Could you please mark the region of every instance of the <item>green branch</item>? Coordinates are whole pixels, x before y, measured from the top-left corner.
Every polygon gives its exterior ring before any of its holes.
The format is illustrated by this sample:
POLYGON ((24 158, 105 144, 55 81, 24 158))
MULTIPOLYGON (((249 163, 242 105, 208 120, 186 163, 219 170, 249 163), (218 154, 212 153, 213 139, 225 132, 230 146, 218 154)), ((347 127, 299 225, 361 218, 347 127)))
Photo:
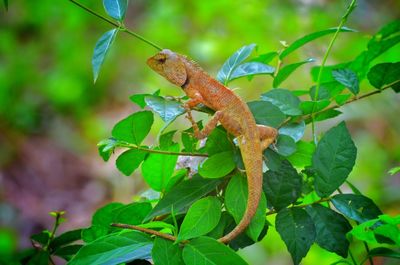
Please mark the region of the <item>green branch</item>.
POLYGON ((141 151, 151 153, 161 154, 168 155, 189 156, 206 157, 208 157, 208 154, 200 153, 181 152, 176 152, 160 150, 148 149, 134 145, 135 144, 125 143, 126 142, 118 144, 119 147, 126 147, 131 149, 135 149, 141 151))
POLYGON ((125 32, 144 42, 160 51, 162 50, 162 48, 154 43, 148 40, 142 36, 126 28, 123 24, 119 23, 116 22, 102 15, 87 7, 80 3, 75 0, 68 0, 79 7, 84 10, 90 13, 108 23, 119 29, 120 31, 125 32))

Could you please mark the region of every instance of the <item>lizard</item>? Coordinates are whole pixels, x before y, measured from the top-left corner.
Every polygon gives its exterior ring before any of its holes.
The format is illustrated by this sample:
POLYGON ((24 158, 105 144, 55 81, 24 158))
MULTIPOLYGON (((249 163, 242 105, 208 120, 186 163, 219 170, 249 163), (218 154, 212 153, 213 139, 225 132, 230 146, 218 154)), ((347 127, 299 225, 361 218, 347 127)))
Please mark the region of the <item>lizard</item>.
POLYGON ((184 56, 167 49, 164 49, 147 60, 147 64, 156 72, 173 84, 182 88, 185 93, 190 99, 183 105, 186 112, 186 116, 191 123, 193 128, 195 137, 199 139, 205 139, 217 125, 219 123, 231 134, 236 137, 246 172, 248 185, 248 195, 246 209, 242 218, 235 228, 227 234, 219 239, 220 242, 227 244, 245 230, 250 223, 257 210, 262 191, 263 163, 263 150, 273 143, 278 135, 278 131, 274 128, 262 125, 257 125, 255 119, 246 103, 237 95, 231 90, 213 78, 207 73, 195 62, 184 56), (191 115, 191 110, 199 104, 203 104, 216 112, 201 131, 191 115))

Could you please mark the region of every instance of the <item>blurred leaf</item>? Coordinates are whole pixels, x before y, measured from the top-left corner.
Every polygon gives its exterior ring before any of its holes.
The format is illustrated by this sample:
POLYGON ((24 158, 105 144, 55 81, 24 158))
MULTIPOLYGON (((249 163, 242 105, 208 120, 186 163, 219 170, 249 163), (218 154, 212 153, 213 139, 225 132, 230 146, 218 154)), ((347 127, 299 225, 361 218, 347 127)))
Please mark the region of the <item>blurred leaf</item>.
POLYGON ((344 105, 348 100, 351 96, 351 94, 339 94, 341 95, 337 95, 335 98, 336 103, 340 106, 344 105))
POLYGON ((322 100, 318 101, 302 101, 300 104, 300 108, 303 112, 303 115, 319 112, 320 111, 327 107, 330 103, 330 101, 328 100, 322 100))
POLYGON ((229 82, 233 80, 241 77, 248 76, 264 74, 273 74, 275 70, 275 68, 269 65, 263 64, 265 63, 255 62, 247 62, 237 66, 231 74, 229 82))
POLYGON ((3 0, 4 5, 6 10, 8 11, 8 0, 3 0))
POLYGON ((135 202, 117 208, 112 211, 112 222, 117 223, 121 223, 133 225, 138 225, 142 223, 144 218, 147 216, 152 209, 151 204, 147 202, 135 202))
POLYGON ((141 111, 135 113, 120 121, 113 127, 112 132, 112 136, 117 139, 123 141, 134 144, 139 146, 144 139, 148 134, 154 121, 152 112, 148 111, 141 111))
POLYGON ((346 87, 356 96, 359 92, 359 81, 357 76, 355 72, 350 69, 346 68, 344 69, 340 69, 334 70, 333 69, 332 74, 335 80, 342 84, 346 87))
POLYGON ((322 197, 328 196, 339 187, 346 179, 354 166, 357 152, 357 150, 353 142, 344 122, 341 122, 340 124, 326 132, 318 144, 315 152, 313 156, 313 167, 317 174, 315 178, 315 188, 318 195, 322 197))
MULTIPOLYGON (((314 32, 303 37, 302 37, 294 42, 290 45, 280 54, 280 58, 281 60, 288 55, 297 49, 311 41, 329 34, 335 33, 337 30, 337 28, 332 28, 324 30, 315 32, 314 32)), ((340 28, 339 32, 355 32, 357 31, 346 27, 341 27, 343 28, 340 28)))
POLYGON ((248 58, 256 46, 255 44, 249 44, 251 45, 244 46, 242 47, 238 50, 230 57, 225 62, 222 67, 219 71, 216 79, 220 82, 225 85, 231 80, 231 76, 233 72, 242 62, 248 58))
POLYGON ((36 242, 41 244, 42 246, 46 246, 50 238, 50 232, 46 230, 39 233, 35 234, 30 237, 31 239, 32 240, 36 242))
POLYGON ((209 197, 203 198, 195 202, 189 209, 181 225, 177 240, 178 242, 184 240, 190 239, 201 236, 206 234, 212 230, 216 227, 220 219, 221 215, 221 203, 218 198, 211 196, 209 197))
POLYGON ((147 105, 148 106, 155 112, 159 114, 162 120, 167 123, 174 120, 185 112, 184 108, 181 105, 181 103, 173 100, 168 100, 163 97, 152 95, 149 95, 145 96, 145 101, 147 105))
POLYGON ((80 249, 83 245, 77 244, 73 245, 68 245, 57 249, 53 254, 64 259, 64 260, 69 261, 80 249))
POLYGON ((110 48, 118 32, 118 29, 113 29, 103 34, 97 42, 94 49, 94 53, 92 59, 92 64, 94 79, 94 83, 97 80, 100 70, 101 67, 110 48))
POLYGON ((124 19, 128 3, 128 0, 103 0, 103 2, 104 8, 108 15, 113 18, 121 22, 124 19))
MULTIPOLYGON (((316 122, 325 120, 333 118, 338 116, 343 113, 342 112, 336 109, 329 109, 322 111, 318 113, 314 116, 314 121, 316 122)), ((311 122, 311 118, 309 121, 307 118, 306 123, 307 123, 311 122)))
MULTIPOLYGON (((178 156, 174 155, 161 154, 151 153, 143 163, 141 167, 143 177, 147 184, 153 189, 157 191, 163 191, 166 187, 174 171, 177 162, 178 156)), ((161 150, 165 151, 174 152, 179 152, 179 144, 176 143, 161 150)), ((157 148, 153 150, 160 150, 157 148)))
POLYGON ((262 54, 261 54, 256 57, 250 60, 253 62, 260 62, 266 64, 270 63, 278 54, 277 52, 270 52, 262 54))
POLYGON ((302 182, 302 178, 288 161, 283 161, 279 170, 269 170, 263 174, 263 189, 266 195, 268 205, 271 209, 272 207, 278 211, 288 206, 296 201, 301 194, 302 182))
POLYGON ((200 265, 198 264, 207 265, 246 265, 247 263, 237 254, 231 249, 225 245, 221 243, 216 240, 209 237, 200 237, 193 240, 186 244, 183 250, 183 259, 186 265, 200 265))
POLYGON ((304 64, 316 61, 312 58, 310 58, 306 60, 301 62, 290 64, 287 65, 280 69, 280 70, 276 76, 275 77, 273 83, 273 87, 275 88, 279 87, 280 84, 289 77, 290 74, 294 72, 297 68, 304 64))
POLYGON ((289 252, 290 252, 294 264, 299 264, 303 257, 305 257, 314 241, 316 236, 316 232, 315 227, 311 218, 304 209, 296 208, 290 208, 278 212, 275 223, 276 229, 285 243, 289 252))
POLYGON ((233 160, 233 155, 231 151, 226 151, 228 152, 223 152, 215 154, 206 159, 200 166, 198 171, 201 176, 205 178, 220 178, 225 176, 233 170, 236 166, 233 160))
POLYGON ((392 168, 391 168, 388 173, 391 175, 394 175, 400 172, 400 166, 392 168))
POLYGON ((305 122, 303 121, 299 121, 301 122, 292 122, 287 124, 280 128, 279 129, 279 135, 285 135, 289 136, 296 142, 297 142, 303 137, 305 129, 305 122))
MULTIPOLYGON (((236 224, 240 222, 245 212, 247 206, 248 196, 248 187, 246 179, 240 174, 235 174, 231 179, 225 191, 225 206, 230 214, 234 217, 236 224)), ((252 219, 250 225, 246 228, 246 233, 252 240, 256 242, 260 234, 263 229, 265 224, 265 220, 266 202, 265 195, 262 193, 261 197, 256 213, 252 219)))
POLYGON ((83 265, 89 264, 93 265, 112 264, 121 264, 121 263, 137 259, 145 259, 150 257, 153 244, 151 239, 148 235, 135 231, 121 231, 121 232, 112 234, 105 236, 83 246, 78 252, 70 261, 67 265, 83 265))
POLYGON ((312 143, 303 141, 299 141, 296 145, 297 145, 297 151, 293 154, 287 158, 293 165, 294 166, 298 168, 303 168, 307 166, 311 166, 312 157, 315 150, 315 145, 312 143))
POLYGON ((284 113, 277 107, 272 104, 272 103, 264 101, 253 101, 248 103, 248 105, 255 119, 257 124, 265 125, 273 127, 277 127, 284 121, 286 117, 284 113))
POLYGON ((273 89, 269 91, 268 92, 261 95, 261 99, 264 101, 270 102, 271 103, 277 107, 285 114, 291 116, 297 116, 302 114, 302 112, 299 107, 301 100, 290 91, 285 89, 273 89))
POLYGON ((50 253, 46 251, 40 250, 34 254, 27 264, 28 265, 48 265, 49 263, 50 257, 50 253))
POLYGON ((368 256, 371 257, 387 257, 391 258, 400 259, 400 252, 397 252, 391 249, 383 247, 380 247, 372 249, 368 252, 368 256))
POLYGON ((316 243, 321 247, 331 252, 333 252, 343 257, 347 257, 349 245, 346 235, 352 228, 348 221, 341 215, 330 209, 317 204, 311 206, 307 206, 306 210, 311 217, 315 225, 316 229, 316 243))
POLYGON ((185 212, 188 207, 193 203, 210 192, 214 190, 216 186, 220 183, 220 179, 203 179, 198 176, 196 176, 191 179, 183 181, 174 187, 167 193, 164 196, 153 209, 145 219, 144 222, 148 221, 153 218, 160 215, 172 213, 170 212, 173 207, 175 214, 185 212))
POLYGON ((233 151, 233 146, 228 137, 226 131, 222 129, 219 127, 215 128, 208 137, 206 142, 205 147, 209 156, 211 156, 222 152, 233 151))
POLYGON ((295 152, 296 152, 297 147, 295 142, 292 137, 285 135, 281 134, 283 135, 278 135, 276 146, 277 152, 279 154, 286 157, 291 155, 295 152))
POLYGON ((375 88, 380 89, 384 87, 385 85, 389 85, 392 84, 391 86, 395 92, 400 92, 400 62, 396 62, 398 63, 386 63, 378 64, 372 67, 368 73, 367 77, 369 81, 375 88))
POLYGON ((129 176, 137 169, 144 159, 146 155, 146 152, 139 150, 135 149, 131 149, 124 152, 120 155, 119 156, 116 161, 116 166, 120 172, 127 176, 129 176))
POLYGON ((381 210, 378 207, 371 199, 366 197, 362 195, 350 194, 338 194, 332 197, 332 202, 336 209, 347 217, 360 223, 373 219, 375 219, 382 214, 381 210))
POLYGON ((155 238, 152 250, 152 258, 154 262, 155 265, 185 265, 183 261, 182 255, 182 251, 179 245, 180 244, 174 244, 174 242, 158 237, 155 238))
POLYGON ((55 249, 61 246, 72 243, 73 242, 81 239, 82 229, 78 229, 74 230, 68 231, 58 236, 53 239, 50 245, 51 248, 55 249))

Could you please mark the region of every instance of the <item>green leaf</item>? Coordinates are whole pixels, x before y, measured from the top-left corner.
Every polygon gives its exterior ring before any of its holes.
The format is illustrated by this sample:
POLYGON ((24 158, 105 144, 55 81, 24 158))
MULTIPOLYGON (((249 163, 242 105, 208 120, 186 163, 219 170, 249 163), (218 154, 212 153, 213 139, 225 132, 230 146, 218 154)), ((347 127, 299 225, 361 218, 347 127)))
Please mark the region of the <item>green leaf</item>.
POLYGON ((30 237, 31 239, 32 240, 36 242, 41 244, 42 246, 46 246, 49 240, 50 236, 50 232, 46 230, 39 233, 35 234, 30 237))
POLYGON ((372 249, 368 252, 368 256, 371 257, 386 257, 391 258, 400 259, 400 252, 397 252, 391 249, 383 247, 380 247, 372 249))
POLYGON ((391 86, 396 92, 400 92, 400 62, 395 62, 397 63, 386 63, 378 64, 372 67, 368 73, 367 76, 369 81, 375 88, 380 89, 384 87, 386 85, 393 84, 391 86), (392 83, 397 82, 396 84, 392 83))
POLYGON ((340 69, 334 70, 333 69, 332 74, 335 80, 342 84, 346 87, 356 96, 359 92, 359 81, 356 73, 350 69, 346 68, 344 69, 340 69))
MULTIPOLYGON (((337 32, 337 28, 331 28, 325 30, 314 32, 303 37, 302 37, 294 42, 290 45, 280 54, 280 58, 281 60, 288 55, 297 49, 310 42, 316 39, 324 36, 330 34, 337 32)), ((355 30, 346 27, 342 27, 339 32, 355 32, 355 30)))
MULTIPOLYGON (((247 206, 248 196, 248 187, 246 179, 241 174, 236 174, 230 180, 225 192, 225 205, 229 213, 234 217, 236 224, 240 222, 245 212, 247 206)), ((253 241, 257 242, 258 238, 264 227, 265 223, 265 218, 266 202, 265 195, 262 193, 257 211, 255 215, 252 219, 250 225, 246 228, 246 233, 253 241)))
POLYGON ((113 42, 114 41, 118 31, 118 29, 113 29, 103 34, 97 42, 94 49, 94 53, 92 59, 92 64, 94 79, 95 83, 97 79, 102 65, 109 50, 113 42))
POLYGON ((284 113, 277 107, 272 104, 272 103, 264 101, 253 101, 248 103, 248 105, 255 119, 257 124, 265 125, 273 127, 277 127, 284 121, 286 117, 284 113))
POLYGON ((211 156, 222 152, 233 151, 233 146, 227 135, 226 131, 222 129, 219 127, 215 128, 208 137, 206 142, 205 147, 209 156, 211 156))
POLYGON ((273 60, 278 54, 277 52, 269 52, 267 53, 261 54, 256 57, 252 59, 251 60, 251 61, 256 62, 260 62, 266 64, 267 64, 273 60))
POLYGON ((203 179, 198 176, 196 176, 190 179, 183 181, 174 187, 162 198, 145 219, 144 222, 148 221, 154 217, 170 213, 172 208, 176 214, 185 212, 188 207, 193 203, 210 192, 213 191, 220 182, 220 179, 203 179))
POLYGON ((285 135, 289 136, 296 142, 297 142, 303 137, 305 129, 305 122, 303 121, 299 121, 301 122, 292 122, 285 125, 279 129, 279 135, 285 135))
POLYGON ((168 240, 158 237, 154 240, 154 243, 152 251, 152 258, 154 262, 155 265, 185 265, 182 258, 182 251, 179 245, 172 242, 168 240))
POLYGON ((318 204, 314 204, 313 206, 309 206, 305 209, 311 217, 315 225, 317 234, 316 243, 321 247, 331 252, 333 252, 345 258, 348 253, 349 243, 346 238, 346 234, 351 230, 351 226, 348 222, 343 216, 328 208, 322 206, 318 204))
POLYGON ((133 114, 122 120, 116 124, 112 130, 112 136, 117 139, 121 141, 125 141, 139 146, 149 132, 154 121, 152 111, 141 111, 133 114))
POLYGON ((289 75, 293 73, 296 69, 302 65, 308 63, 316 61, 312 58, 310 58, 306 60, 301 62, 290 64, 287 65, 280 69, 280 70, 276 76, 275 77, 273 83, 273 87, 276 88, 285 80, 286 80, 289 75))
POLYGON ((49 264, 50 256, 49 252, 41 250, 40 250, 34 254, 27 264, 28 265, 47 265, 49 264))
POLYGON ((234 220, 232 216, 226 211, 225 211, 221 213, 221 216, 219 221, 216 227, 206 235, 208 236, 217 239, 223 237, 224 233, 224 232, 229 225, 234 224, 234 220))
POLYGON ((378 216, 382 214, 381 210, 378 207, 371 199, 366 197, 362 195, 350 194, 337 194, 332 198, 332 202, 336 209, 349 218, 354 220, 360 223, 362 223, 369 220, 378 218, 378 216))
MULTIPOLYGON (((314 116, 314 121, 316 122, 325 120, 333 118, 338 116, 343 113, 342 112, 338 110, 334 109, 327 109, 327 110, 320 112, 314 116)), ((306 121, 307 125, 310 121, 311 123, 311 118, 309 119, 307 119, 306 121)))
POLYGON ((330 103, 330 101, 328 100, 322 100, 318 101, 302 101, 300 104, 300 108, 303 112, 303 115, 319 112, 320 111, 327 107, 330 103))
POLYGON ((285 135, 279 135, 277 139, 276 147, 277 149, 277 153, 281 155, 286 157, 291 155, 296 152, 297 147, 295 142, 292 137, 285 135))
POLYGON ((249 44, 251 45, 244 46, 242 47, 238 50, 230 57, 225 62, 222 67, 219 71, 217 75, 217 80, 225 85, 231 80, 231 76, 233 72, 242 62, 248 58, 256 46, 255 44, 249 44))
POLYGON ((121 22, 124 19, 128 3, 128 0, 103 0, 103 2, 104 8, 108 15, 113 18, 121 22))
POLYGON ((152 209, 151 204, 147 202, 135 202, 116 208, 112 213, 112 219, 114 223, 121 223, 134 225, 138 225, 142 223, 145 217, 149 214, 152 209))
POLYGON ((247 76, 259 75, 264 74, 273 74, 275 70, 275 68, 269 65, 263 64, 265 63, 255 62, 247 62, 249 63, 244 63, 236 67, 232 73, 231 74, 229 81, 242 77, 247 76))
POLYGON ((296 208, 290 208, 278 212, 275 223, 276 229, 285 243, 289 252, 290 252, 294 264, 299 264, 303 257, 305 257, 314 241, 316 236, 316 232, 314 224, 311 218, 304 209, 296 208))
POLYGON ((189 209, 181 225, 177 240, 178 242, 184 240, 190 239, 204 235, 213 230, 217 225, 220 219, 221 215, 221 202, 215 197, 210 196, 210 197, 203 198, 194 203, 189 209))
POLYGON ((108 161, 114 151, 114 150, 118 145, 119 144, 117 140, 113 138, 109 138, 101 141, 97 144, 98 148, 99 155, 103 158, 104 161, 108 161))
POLYGON ((279 170, 270 170, 264 173, 263 178, 263 189, 266 195, 268 206, 278 211, 286 207, 295 202, 301 194, 302 186, 302 178, 288 161, 283 161, 279 170))
POLYGON ((273 89, 268 92, 261 95, 261 99, 263 100, 271 103, 277 107, 285 114, 291 116, 297 116, 302 114, 302 112, 299 107, 300 103, 301 102, 299 98, 293 94, 290 90, 282 89, 273 89))
POLYGON ((87 243, 91 242, 95 240, 108 234, 111 228, 98 225, 92 225, 91 227, 83 229, 82 234, 82 240, 87 243))
POLYGON ((293 154, 287 158, 291 163, 294 166, 298 168, 303 168, 307 166, 311 166, 312 158, 313 154, 315 150, 315 145, 312 143, 303 141, 299 141, 296 145, 297 145, 297 151, 293 154))
POLYGON ((392 168, 387 172, 391 175, 394 175, 400 172, 400 166, 392 168))
POLYGON ((142 94, 135 94, 129 97, 131 101, 138 105, 141 109, 145 108, 147 105, 146 101, 145 100, 146 96, 159 96, 160 92, 160 90, 158 90, 151 94, 146 93, 142 94))
POLYGON ((230 151, 226 151, 228 152, 223 152, 215 154, 206 159, 200 166, 198 171, 201 176, 205 178, 220 178, 225 176, 232 171, 236 167, 235 163, 233 159, 233 153, 230 151))
POLYGON ((83 245, 76 244, 74 245, 69 245, 59 248, 56 250, 55 250, 53 254, 66 260, 67 261, 69 261, 80 249, 83 245))
POLYGON ((183 252, 183 259, 186 265, 200 265, 198 264, 207 265, 246 265, 247 263, 237 254, 233 250, 221 243, 214 239, 207 237, 201 237, 190 241, 189 243, 185 245, 183 252))
POLYGON ((339 94, 341 95, 337 95, 335 98, 336 103, 340 106, 344 105, 351 96, 351 94, 339 94))
POLYGON ((181 105, 181 103, 174 100, 168 100, 162 97, 153 95, 147 95, 149 96, 145 96, 145 101, 147 105, 148 106, 155 112, 159 114, 162 120, 167 123, 172 121, 174 120, 185 112, 184 108, 181 105))
POLYGON ((8 11, 8 8, 9 4, 8 6, 8 0, 3 0, 4 5, 6 10, 8 11))
POLYGON ((315 152, 313 156, 313 167, 316 172, 315 183, 315 188, 319 196, 324 197, 329 195, 339 187, 346 179, 354 166, 357 152, 357 150, 353 142, 344 122, 341 122, 340 124, 326 132, 318 144, 315 152))
POLYGON ((110 265, 115 265, 137 259, 145 259, 150 257, 150 253, 153 245, 150 237, 142 233, 135 231, 124 231, 108 235, 98 239, 82 247, 74 257, 70 261, 67 265, 85 265, 89 264, 94 265, 101 265, 105 264, 110 265))
POLYGON ((144 159, 146 155, 146 152, 139 150, 135 149, 131 149, 126 151, 119 156, 116 161, 116 166, 120 172, 127 176, 129 176, 137 169, 144 159))
POLYGON ((178 183, 182 181, 187 175, 188 177, 188 171, 190 171, 186 168, 181 168, 180 170, 176 171, 172 177, 169 180, 165 188, 165 192, 169 192, 172 188, 173 187, 178 183))
MULTIPOLYGON (((141 167, 143 177, 147 184, 153 189, 157 191, 163 191, 166 187, 174 171, 177 162, 178 156, 176 155, 171 155, 151 153, 143 163, 141 167)), ((174 144, 162 150, 164 151, 175 152, 179 152, 179 144, 174 144)), ((160 150, 158 148, 154 150, 160 150)))
POLYGON ((78 229, 74 230, 68 231, 56 237, 51 241, 50 246, 53 249, 55 249, 61 246, 72 243, 73 242, 81 239, 82 229, 78 229))

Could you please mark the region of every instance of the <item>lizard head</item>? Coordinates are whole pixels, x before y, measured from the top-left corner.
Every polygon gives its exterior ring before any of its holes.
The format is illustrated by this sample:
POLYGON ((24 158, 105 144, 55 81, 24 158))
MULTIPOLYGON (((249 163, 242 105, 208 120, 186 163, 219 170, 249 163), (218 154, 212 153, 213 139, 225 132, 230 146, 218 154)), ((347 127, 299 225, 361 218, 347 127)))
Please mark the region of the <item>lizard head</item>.
POLYGON ((164 49, 155 55, 151 57, 147 60, 147 64, 155 71, 172 83, 178 86, 182 86, 185 84, 187 77, 186 68, 181 56, 167 49, 164 49))

